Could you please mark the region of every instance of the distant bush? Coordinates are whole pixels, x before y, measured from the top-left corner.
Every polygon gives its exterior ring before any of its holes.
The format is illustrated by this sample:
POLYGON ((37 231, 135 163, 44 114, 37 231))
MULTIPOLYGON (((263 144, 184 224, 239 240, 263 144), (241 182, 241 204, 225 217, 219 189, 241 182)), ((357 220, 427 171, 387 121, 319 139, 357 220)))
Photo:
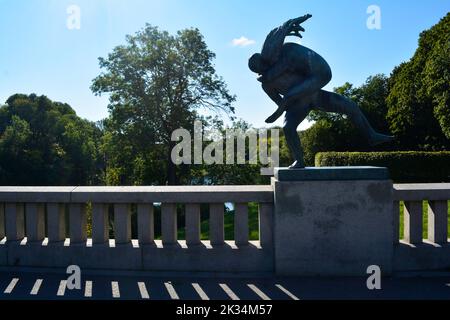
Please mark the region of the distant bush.
POLYGON ((316 154, 315 161, 316 167, 331 166, 373 166, 386 167, 389 169, 391 178, 395 182, 450 182, 450 152, 420 152, 413 151, 409 152, 325 152, 316 154))

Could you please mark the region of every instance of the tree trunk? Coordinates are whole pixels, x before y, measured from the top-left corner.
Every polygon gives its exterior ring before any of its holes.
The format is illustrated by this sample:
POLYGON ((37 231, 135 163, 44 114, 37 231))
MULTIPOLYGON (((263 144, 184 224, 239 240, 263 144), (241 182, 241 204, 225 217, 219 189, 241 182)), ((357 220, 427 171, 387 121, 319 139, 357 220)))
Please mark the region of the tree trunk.
POLYGON ((171 158, 171 152, 174 146, 173 147, 173 143, 170 143, 169 146, 167 164, 167 185, 177 185, 178 183, 176 173, 176 167, 171 158))

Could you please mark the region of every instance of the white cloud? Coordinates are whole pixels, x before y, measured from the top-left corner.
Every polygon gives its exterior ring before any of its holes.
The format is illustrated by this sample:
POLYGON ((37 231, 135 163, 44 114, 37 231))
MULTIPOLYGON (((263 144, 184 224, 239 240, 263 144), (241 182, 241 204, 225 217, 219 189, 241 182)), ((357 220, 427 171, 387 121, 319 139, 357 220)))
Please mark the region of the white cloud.
POLYGON ((256 43, 255 40, 252 40, 247 38, 243 36, 240 37, 232 40, 232 45, 235 46, 244 47, 252 45, 256 43))

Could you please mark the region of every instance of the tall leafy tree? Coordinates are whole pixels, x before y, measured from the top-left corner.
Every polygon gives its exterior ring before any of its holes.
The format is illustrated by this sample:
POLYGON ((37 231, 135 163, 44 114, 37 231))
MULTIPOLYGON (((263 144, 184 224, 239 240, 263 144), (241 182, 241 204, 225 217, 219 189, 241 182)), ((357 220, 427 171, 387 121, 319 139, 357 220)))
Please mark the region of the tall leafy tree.
POLYGON ((450 147, 450 31, 450 12, 440 22, 428 30, 422 32, 419 38, 419 46, 411 60, 402 64, 395 68, 391 75, 389 86, 389 94, 387 102, 389 108, 388 119, 391 131, 398 137, 398 149, 440 150, 444 150, 450 147))
POLYGON ((94 123, 79 118, 69 105, 52 101, 44 96, 16 94, 8 99, 5 105, 0 108, 0 185, 76 185, 97 184, 101 182, 101 174, 102 162, 97 152, 101 133, 94 123))
POLYGON ((386 101, 386 99, 389 93, 388 86, 389 78, 383 74, 377 74, 377 75, 369 77, 363 85, 355 89, 354 96, 355 96, 355 100, 369 120, 371 124, 378 132, 389 133, 389 125, 386 117, 388 108, 386 101))
POLYGON ((213 63, 215 54, 208 49, 203 37, 198 29, 188 29, 180 31, 173 35, 147 24, 145 28, 135 34, 126 37, 126 44, 114 48, 107 58, 100 58, 99 62, 103 72, 93 80, 92 89, 96 94, 108 93, 110 100, 109 109, 110 115, 105 124, 106 131, 105 148, 108 152, 108 181, 114 184, 178 184, 181 167, 177 169, 171 160, 171 150, 175 144, 171 139, 172 132, 180 127, 191 130, 199 108, 221 111, 229 115, 235 113, 231 103, 236 99, 228 92, 225 82, 216 74, 213 63))

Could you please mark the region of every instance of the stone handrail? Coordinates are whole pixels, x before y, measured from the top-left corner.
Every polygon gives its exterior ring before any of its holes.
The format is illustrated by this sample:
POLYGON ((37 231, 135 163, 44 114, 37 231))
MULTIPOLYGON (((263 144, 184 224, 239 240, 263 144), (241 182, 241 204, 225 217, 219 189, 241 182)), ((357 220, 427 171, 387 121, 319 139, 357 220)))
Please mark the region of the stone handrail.
POLYGON ((261 233, 262 243, 270 243, 266 230, 271 229, 269 217, 273 200, 273 192, 270 186, 167 186, 163 187, 0 187, 0 203, 4 203, 5 225, 7 240, 12 241, 22 240, 25 235, 24 213, 26 217, 27 241, 42 241, 45 237, 44 219, 47 210, 48 236, 50 242, 65 241, 65 230, 63 204, 69 204, 70 230, 70 239, 72 243, 86 242, 86 203, 92 203, 92 244, 108 242, 107 204, 114 204, 115 226, 115 239, 116 245, 131 242, 131 223, 130 204, 137 204, 139 243, 148 244, 154 241, 153 233, 153 203, 162 203, 162 236, 163 244, 175 244, 177 231, 176 204, 186 204, 186 243, 191 245, 200 243, 200 204, 209 202, 211 227, 210 234, 212 244, 223 244, 224 240, 224 203, 229 202, 236 204, 235 232, 236 242, 242 245, 248 242, 248 202, 260 203, 261 233))
POLYGON ((399 241, 399 209, 400 201, 403 201, 404 211, 404 242, 411 244, 419 244, 423 242, 422 236, 423 232, 423 201, 428 200, 428 241, 437 244, 446 244, 448 241, 448 200, 450 200, 450 183, 436 183, 434 184, 400 184, 394 185, 394 191, 393 195, 394 203, 394 220, 396 234, 393 241, 399 241))
POLYGON ((402 271, 431 270, 442 270, 450 267, 450 246, 448 240, 448 202, 450 199, 450 183, 434 183, 432 184, 400 184, 394 185, 394 190, 393 197, 394 203, 393 207, 394 235, 394 269, 402 271), (428 215, 427 224, 427 239, 423 239, 424 217, 424 206, 427 206, 428 215), (404 237, 401 240, 399 235, 400 225, 400 209, 402 205, 404 217, 403 222, 404 237))
POLYGON ((271 186, 150 186, 148 187, 0 187, 0 239, 3 249, 8 251, 6 264, 32 265, 49 263, 53 266, 62 266, 70 261, 79 260, 78 264, 94 268, 150 269, 154 268, 168 270, 187 267, 184 265, 198 256, 198 260, 190 266, 195 270, 214 271, 227 268, 231 271, 245 270, 245 266, 239 267, 241 256, 249 255, 248 268, 253 264, 259 264, 262 270, 271 269, 273 202, 273 190, 271 186), (259 212, 259 241, 249 241, 248 202, 257 203, 259 212), (233 203, 235 208, 234 221, 234 241, 225 241, 224 219, 226 203, 233 203), (201 204, 209 204, 209 241, 201 241, 201 225, 200 208, 201 204), (177 204, 183 204, 185 212, 185 241, 178 240, 177 211, 177 204), (161 240, 155 240, 154 208, 155 204, 161 205, 161 240), (137 239, 132 239, 132 205, 137 210, 137 239), (109 206, 113 206, 114 218, 114 239, 110 239, 109 230, 109 206), (92 218, 92 237, 88 238, 88 207, 92 218), (178 264, 173 261, 174 249, 179 257, 178 264), (95 258, 96 254, 104 257, 104 263, 95 258), (120 249, 124 260, 117 256, 120 249), (153 256, 159 256, 158 261, 153 260, 153 256), (209 260, 213 262, 205 262, 202 256, 209 260), (214 255, 218 258, 214 264, 214 255), (210 249, 215 249, 213 256, 210 249))
POLYGON ((282 275, 365 275, 368 264, 380 265, 386 274, 396 271, 443 269, 450 267, 450 245, 448 241, 448 201, 450 197, 450 184, 407 184, 393 185, 390 180, 279 181, 275 179, 271 186, 188 186, 136 187, 0 187, 0 266, 61 267, 76 264, 83 268, 100 269, 228 272, 267 272, 282 275), (249 202, 258 204, 259 240, 249 241, 249 213, 248 206, 249 202), (228 202, 234 204, 234 240, 225 240, 225 206, 228 202), (209 236, 206 241, 201 238, 200 207, 204 204, 209 205, 209 236), (185 216, 185 240, 177 239, 177 204, 183 204, 185 216), (155 238, 154 225, 156 205, 161 208, 161 240, 155 238), (425 199, 428 206, 428 240, 422 237, 425 199), (404 205, 404 239, 400 240, 400 204, 404 205), (136 213, 137 229, 136 240, 131 237, 132 211, 136 213), (113 212, 114 238, 109 238, 109 214, 113 212), (87 230, 88 211, 92 228, 89 238, 87 230), (354 262, 343 265, 344 260, 354 262))
POLYGON ((84 202, 91 201, 102 201, 106 203, 157 202, 197 203, 226 202, 260 202, 273 203, 273 191, 271 186, 257 186, 151 186, 101 187, 0 187, 0 202, 33 202, 40 203, 57 202, 66 203, 80 201, 84 202))
POLYGON ((393 196, 395 201, 414 201, 420 199, 424 199, 432 201, 435 200, 450 200, 450 183, 424 183, 420 184, 394 184, 394 192, 393 196))

